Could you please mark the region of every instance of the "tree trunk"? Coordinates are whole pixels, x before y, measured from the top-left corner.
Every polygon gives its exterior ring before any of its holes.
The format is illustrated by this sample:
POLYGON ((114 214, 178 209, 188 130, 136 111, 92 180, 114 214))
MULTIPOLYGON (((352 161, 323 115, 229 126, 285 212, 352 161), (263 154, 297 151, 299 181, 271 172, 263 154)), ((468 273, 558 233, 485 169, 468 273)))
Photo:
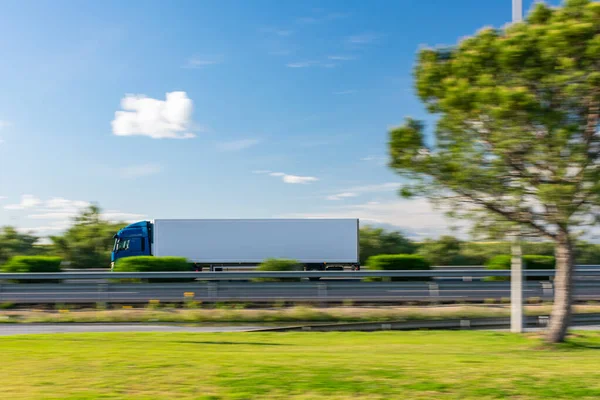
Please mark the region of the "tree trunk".
POLYGON ((571 308, 573 293, 573 285, 574 261, 572 244, 567 231, 565 230, 559 233, 556 240, 556 248, 555 252, 556 258, 556 272, 554 286, 555 294, 554 299, 554 303, 550 319, 550 325, 547 334, 547 341, 551 343, 563 342, 565 338, 570 322, 571 316, 571 308))

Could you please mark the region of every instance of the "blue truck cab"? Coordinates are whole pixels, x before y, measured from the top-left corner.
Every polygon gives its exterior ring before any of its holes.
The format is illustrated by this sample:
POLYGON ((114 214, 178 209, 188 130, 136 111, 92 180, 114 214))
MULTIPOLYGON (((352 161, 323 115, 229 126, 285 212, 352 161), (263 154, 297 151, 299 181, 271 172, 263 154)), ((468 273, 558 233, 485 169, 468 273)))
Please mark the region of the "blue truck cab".
POLYGON ((111 271, 114 267, 114 266, 118 259, 133 256, 148 256, 152 255, 152 246, 153 242, 152 237, 152 222, 148 221, 141 221, 129 225, 121 229, 114 236, 115 241, 113 249, 111 253, 111 271))

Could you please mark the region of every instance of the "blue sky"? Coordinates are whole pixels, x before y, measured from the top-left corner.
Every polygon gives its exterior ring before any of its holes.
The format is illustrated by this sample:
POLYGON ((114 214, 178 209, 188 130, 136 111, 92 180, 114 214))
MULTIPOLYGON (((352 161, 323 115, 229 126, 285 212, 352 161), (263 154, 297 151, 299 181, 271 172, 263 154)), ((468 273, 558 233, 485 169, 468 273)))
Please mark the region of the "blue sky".
MULTIPOLYGON (((449 224, 423 200, 405 201, 397 197, 398 178, 385 167, 387 128, 400 123, 406 115, 431 121, 412 91, 411 72, 417 50, 425 45, 451 44, 485 26, 501 27, 511 19, 511 0, 281 1, 88 1, 4 1, 0 18, 0 74, 3 83, 0 92, 0 225, 10 224, 46 235, 58 232, 68 224, 68 218, 88 202, 98 202, 111 219, 190 218, 357 217, 369 223, 389 224, 417 236, 442 234, 449 224)), ((525 11, 533 1, 524 0, 525 11)))

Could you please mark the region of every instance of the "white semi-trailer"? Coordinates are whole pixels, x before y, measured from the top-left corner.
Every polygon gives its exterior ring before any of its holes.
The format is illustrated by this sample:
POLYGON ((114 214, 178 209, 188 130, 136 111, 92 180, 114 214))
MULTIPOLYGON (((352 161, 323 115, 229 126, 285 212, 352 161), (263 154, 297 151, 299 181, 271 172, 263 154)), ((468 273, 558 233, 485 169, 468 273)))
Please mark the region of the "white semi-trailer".
POLYGON ((359 221, 355 219, 183 219, 158 219, 153 221, 144 221, 132 224, 120 230, 115 236, 115 244, 112 255, 113 265, 119 258, 142 255, 183 257, 200 267, 207 266, 212 268, 225 266, 258 265, 266 259, 274 258, 295 260, 304 265, 306 270, 322 270, 344 266, 359 267, 359 221))

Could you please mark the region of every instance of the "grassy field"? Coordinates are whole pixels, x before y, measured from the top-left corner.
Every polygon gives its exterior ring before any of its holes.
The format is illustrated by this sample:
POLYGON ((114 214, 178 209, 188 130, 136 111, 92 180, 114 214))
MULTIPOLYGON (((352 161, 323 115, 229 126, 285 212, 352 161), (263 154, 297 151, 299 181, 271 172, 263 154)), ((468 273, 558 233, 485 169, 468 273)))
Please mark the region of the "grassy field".
MULTIPOLYGON (((424 320, 452 318, 505 317, 510 316, 510 307, 506 305, 459 305, 455 306, 432 307, 416 306, 392 307, 333 307, 329 308, 297 307, 266 309, 195 309, 151 308, 99 310, 57 310, 43 311, 5 310, 0 312, 0 323, 17 323, 22 322, 35 323, 88 322, 156 322, 179 323, 289 323, 312 322, 377 322, 411 320, 424 320)), ((524 308, 527 315, 548 315, 551 310, 551 305, 529 305, 524 308)), ((573 308, 576 313, 600 313, 600 305, 578 305, 573 308)))
POLYGON ((600 333, 579 333, 566 344, 550 349, 534 336, 525 337, 501 333, 463 331, 455 332, 418 332, 336 333, 303 333, 139 334, 73 334, 0 337, 1 370, 0 377, 0 398, 11 399, 296 399, 547 399, 600 399, 600 333))

